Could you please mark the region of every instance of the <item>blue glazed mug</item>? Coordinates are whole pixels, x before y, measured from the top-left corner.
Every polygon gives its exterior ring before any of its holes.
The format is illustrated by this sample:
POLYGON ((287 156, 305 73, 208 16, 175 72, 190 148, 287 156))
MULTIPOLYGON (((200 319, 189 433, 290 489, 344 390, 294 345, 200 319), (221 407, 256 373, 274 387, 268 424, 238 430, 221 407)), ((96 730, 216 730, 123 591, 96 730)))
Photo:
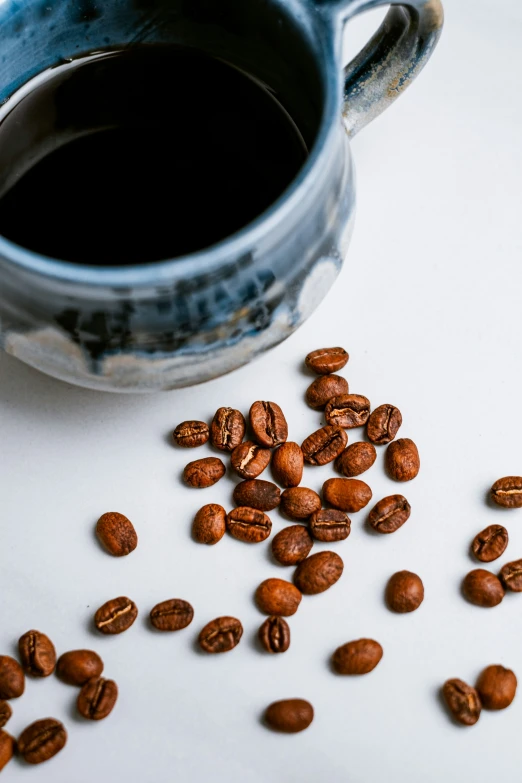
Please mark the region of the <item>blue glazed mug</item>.
POLYGON ((422 69, 437 43, 444 22, 440 0, 410 0, 404 5, 392 6, 377 34, 342 74, 340 65, 342 25, 357 13, 386 3, 381 0, 5 0, 0 6, 0 104, 37 73, 80 54, 137 43, 174 43, 195 47, 238 66, 260 78, 284 97, 293 117, 314 141, 309 157, 294 182, 272 207, 240 232, 204 251, 157 263, 113 268, 71 264, 34 254, 0 237, 0 342, 5 351, 41 371, 74 384, 100 390, 144 392, 188 386, 227 373, 289 336, 310 314, 335 280, 348 248, 354 217, 355 193, 349 139, 400 95, 422 69))

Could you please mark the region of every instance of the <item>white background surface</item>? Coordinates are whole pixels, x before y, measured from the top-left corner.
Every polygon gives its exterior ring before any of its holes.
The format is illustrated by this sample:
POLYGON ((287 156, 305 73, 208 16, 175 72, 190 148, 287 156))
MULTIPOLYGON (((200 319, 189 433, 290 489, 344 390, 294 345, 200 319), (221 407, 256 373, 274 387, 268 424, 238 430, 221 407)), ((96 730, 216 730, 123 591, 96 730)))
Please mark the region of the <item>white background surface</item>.
MULTIPOLYGON (((33 626, 49 634, 60 652, 81 646, 97 649, 121 690, 117 708, 107 721, 92 725, 74 716, 75 691, 53 679, 29 682, 7 728, 16 735, 37 717, 54 716, 67 723, 69 744, 57 758, 35 770, 13 761, 4 772, 6 779, 62 783, 127 782, 331 783, 433 783, 510 778, 521 768, 522 692, 507 712, 483 713, 478 725, 468 730, 452 725, 441 706, 437 690, 452 675, 473 682, 484 665, 503 662, 522 677, 522 596, 508 595, 498 608, 485 610, 468 605, 458 593, 461 579, 474 565, 467 551, 474 534, 492 522, 506 523, 511 537, 506 555, 493 567, 522 556, 522 512, 489 508, 485 491, 498 476, 520 473, 520 348, 522 116, 520 105, 522 8, 509 0, 447 0, 447 26, 438 52, 418 83, 384 116, 353 143, 359 182, 359 211, 351 253, 337 286, 310 321, 288 342, 236 374, 199 388, 148 398, 106 396, 61 385, 3 356, 0 360, 0 442, 2 450, 0 540, 1 651, 12 654, 17 637, 33 626), (374 405, 392 401, 404 412, 402 435, 416 440, 423 460, 419 478, 403 489, 414 509, 410 521, 394 536, 372 536, 364 529, 364 512, 354 515, 351 538, 335 547, 346 563, 342 580, 326 594, 305 599, 291 623, 292 644, 287 654, 271 657, 258 651, 253 638, 263 618, 252 603, 253 590, 262 579, 292 573, 270 562, 267 544, 249 547, 227 537, 214 549, 197 545, 190 538, 191 517, 201 505, 214 501, 231 507, 232 480, 200 492, 180 485, 181 469, 196 453, 172 449, 166 435, 181 419, 210 417, 221 404, 247 410, 254 399, 276 399, 288 415, 291 439, 302 441, 322 420, 302 402, 309 379, 300 368, 308 350, 340 342, 352 355, 345 372, 353 391, 368 395, 374 405), (340 643, 363 636, 378 638, 386 651, 379 667, 365 678, 338 678, 329 671, 328 657, 340 643), (311 700, 317 716, 310 730, 298 736, 275 736, 259 724, 259 716, 270 701, 297 695, 311 700), (116 561, 101 551, 92 533, 97 516, 108 510, 119 510, 135 521, 140 547, 128 558, 116 561), (230 654, 211 657, 196 653, 193 642, 203 624, 222 613, 238 616, 246 627, 242 643, 230 654), (390 574, 406 567, 423 577, 427 598, 418 613, 393 616, 383 604, 383 589, 390 574), (107 599, 121 594, 133 597, 142 612, 133 628, 118 638, 97 637, 89 629, 94 610, 107 599), (187 598, 196 607, 193 625, 177 635, 161 635, 148 630, 146 616, 156 602, 172 596, 187 598)), ((367 476, 376 500, 399 489, 383 473, 382 454, 367 476)), ((348 32, 350 52, 375 28, 379 14, 355 23, 348 32)), ((308 467, 303 483, 317 490, 331 471, 308 467)), ((286 524, 273 512, 275 532, 286 524)))

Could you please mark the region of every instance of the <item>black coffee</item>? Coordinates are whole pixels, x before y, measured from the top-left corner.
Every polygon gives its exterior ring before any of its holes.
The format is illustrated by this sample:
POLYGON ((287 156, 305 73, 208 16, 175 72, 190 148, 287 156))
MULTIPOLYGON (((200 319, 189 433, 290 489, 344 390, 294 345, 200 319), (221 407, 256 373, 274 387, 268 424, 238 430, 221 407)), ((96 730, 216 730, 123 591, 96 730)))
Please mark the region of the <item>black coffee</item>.
POLYGON ((269 88, 226 62, 174 46, 143 46, 99 53, 61 64, 35 78, 13 96, 0 113, 0 233, 20 245, 53 258, 96 265, 123 265, 156 261, 203 249, 236 232, 266 210, 286 190, 307 157, 307 148, 296 125, 269 88))

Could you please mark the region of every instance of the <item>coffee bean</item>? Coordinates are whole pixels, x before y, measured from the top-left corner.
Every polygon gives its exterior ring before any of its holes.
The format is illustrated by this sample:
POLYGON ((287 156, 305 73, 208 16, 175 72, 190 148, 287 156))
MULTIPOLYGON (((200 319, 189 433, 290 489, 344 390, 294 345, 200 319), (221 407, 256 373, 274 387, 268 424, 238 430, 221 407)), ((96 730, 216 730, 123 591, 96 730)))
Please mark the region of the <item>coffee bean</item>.
POLYGON ((225 475, 226 471, 225 464, 218 458, 210 457, 197 460, 190 463, 184 469, 183 477, 186 483, 192 487, 197 488, 206 488, 212 486, 216 483, 225 475))
POLYGON ((192 420, 183 422, 176 427, 173 434, 173 439, 178 446, 185 448, 191 448, 198 447, 205 444, 209 440, 210 434, 208 425, 205 422, 192 420))
POLYGON ((247 507, 239 507, 230 512, 227 516, 226 523, 228 532, 235 538, 246 543, 259 543, 265 540, 271 535, 272 523, 269 517, 264 513, 258 510, 247 507))
POLYGON ((7 701, 1 700, 0 703, 0 729, 7 724, 12 715, 12 709, 7 701))
POLYGON ((335 552, 323 551, 308 557, 298 565, 294 574, 294 582, 300 592, 307 595, 311 595, 321 593, 325 591, 338 581, 343 572, 344 566, 342 559, 335 552))
POLYGON ((344 540, 348 537, 351 531, 351 521, 345 512, 333 509, 321 509, 313 514, 310 518, 309 523, 310 531, 314 539, 324 542, 332 542, 344 540))
POLYGON ((349 642, 339 647, 334 653, 332 659, 332 664, 336 673, 344 675, 361 675, 369 673, 376 667, 383 657, 383 648, 379 643, 371 639, 360 639, 355 641, 349 642))
POLYGON ((237 484, 234 490, 233 497, 237 506, 245 506, 263 511, 270 511, 279 506, 281 497, 281 491, 274 483, 257 479, 249 479, 237 484))
POLYGON ((16 743, 11 735, 0 729, 0 772, 1 772, 14 755, 16 747, 16 743))
POLYGON ((96 628, 103 634, 108 635, 119 634, 129 629, 135 621, 138 615, 138 610, 134 602, 126 597, 119 597, 108 601, 96 611, 94 620, 96 628))
POLYGON ((21 666, 16 660, 9 656, 4 655, 0 657, 0 699, 5 700, 19 697, 23 694, 25 687, 25 680, 24 673, 21 666))
POLYGON ((218 449, 231 452, 242 442, 245 433, 246 425, 245 420, 240 411, 226 407, 221 407, 217 411, 212 422, 210 430, 210 439, 213 446, 218 449))
POLYGON ((292 525, 282 530, 276 535, 272 541, 272 552, 275 559, 280 563, 288 566, 297 564, 306 558, 313 546, 313 542, 307 529, 302 525, 292 525))
POLYGON ((310 489, 302 487, 295 487, 284 490, 281 496, 281 507, 285 514, 291 518, 300 520, 308 518, 313 513, 321 508, 321 500, 318 494, 310 489))
POLYGON ((324 409, 329 401, 333 398, 350 393, 347 379, 337 375, 327 375, 318 378, 312 382, 306 393, 306 400, 309 406, 314 409, 324 409))
POLYGON ((18 751, 27 763, 32 764, 40 764, 52 758, 65 746, 67 739, 67 733, 62 723, 52 718, 35 721, 23 731, 18 741, 18 751))
POLYGON ((484 669, 480 675, 476 687, 483 707, 490 710, 501 710, 506 708, 511 705, 516 695, 517 683, 517 679, 513 671, 500 665, 492 665, 484 669))
POLYGON ((271 578, 262 582, 256 590, 255 598, 257 605, 261 612, 269 615, 284 616, 292 616, 297 610, 302 598, 301 592, 291 583, 281 579, 275 578, 271 578))
POLYGON ((346 394, 333 397, 327 404, 325 410, 325 416, 327 424, 349 429, 365 425, 370 415, 370 402, 365 396, 354 394, 346 394))
POLYGON ((319 349, 309 353, 305 359, 305 363, 308 368, 319 375, 326 375, 337 372, 345 366, 349 359, 349 355, 342 347, 319 349))
POLYGON ((368 521, 371 527, 378 532, 385 534, 390 534, 396 531, 409 519, 411 512, 411 507, 406 498, 401 495, 393 495, 384 498, 378 502, 369 515, 368 521))
POLYGON ((251 407, 249 415, 250 423, 256 441, 262 446, 268 448, 273 448, 285 442, 288 437, 288 426, 284 415, 280 407, 276 403, 264 401, 257 401, 251 407))
POLYGON ((372 497, 372 492, 369 486, 363 481, 356 479, 334 478, 326 481, 323 485, 323 497, 325 502, 337 509, 351 513, 357 512, 366 506, 370 501, 372 497))
POLYGON ((505 550, 508 544, 508 531, 503 526, 493 524, 477 534, 472 543, 472 549, 473 553, 477 559, 483 562, 491 562, 499 558, 505 550))
POLYGON ((219 542, 225 533, 226 529, 226 512, 224 508, 217 504, 209 504, 202 507, 197 513, 194 520, 192 531, 194 539, 200 544, 214 545, 219 542))
POLYGON ((75 686, 82 686, 89 680, 100 677, 103 671, 104 667, 103 661, 95 651, 81 649, 67 652, 61 655, 57 663, 56 674, 64 683, 75 686))
POLYGON ((271 704, 265 712, 264 721, 273 730, 285 733, 298 733, 308 728, 312 722, 314 717, 314 711, 312 706, 309 702, 302 699, 286 699, 271 704))
POLYGON ((97 523, 96 532, 98 538, 107 551, 112 555, 118 557, 126 556, 137 548, 138 540, 137 534, 131 521, 125 516, 117 512, 109 512, 102 515, 97 523))
POLYGON ((500 479, 495 482, 491 489, 491 496, 493 501, 500 506, 507 508, 518 508, 522 507, 522 477, 509 476, 500 479))
POLYGON ((522 592, 522 559, 505 564, 500 571, 500 578, 505 588, 515 592, 522 592))
POLYGON ((177 631, 186 628, 192 621, 194 614, 193 607, 187 601, 180 599, 169 599, 156 605, 150 612, 150 619, 152 624, 157 630, 164 631, 177 631))
POLYGON ((346 446, 348 438, 346 433, 343 429, 333 426, 326 426, 309 435, 301 446, 305 461, 313 465, 325 465, 335 460, 342 452, 346 446))
POLYGON ((446 704, 454 720, 463 725, 471 726, 475 724, 479 719, 481 711, 481 704, 479 696, 476 690, 461 680, 455 678, 447 681, 444 685, 442 691, 446 704))
POLYGON ((386 590, 386 600, 389 608, 393 611, 399 613, 408 613, 414 611, 419 608, 424 599, 424 587, 422 581, 419 576, 414 573, 407 571, 402 571, 394 574, 388 582, 386 590))
POLYGON ((486 608, 490 608, 499 605, 504 598, 505 592, 501 582, 494 574, 483 569, 476 569, 467 574, 463 582, 462 589, 464 595, 470 603, 486 608))
POLYGON ((420 460, 417 447, 411 439, 406 438, 402 438, 390 444, 387 449, 385 457, 386 467, 390 478, 402 482, 409 481, 413 479, 418 475, 420 467, 420 460))
POLYGON ((22 666, 26 673, 36 677, 47 677, 53 673, 56 665, 56 653, 54 645, 46 635, 38 631, 32 630, 24 634, 19 640, 18 646, 22 666))
POLYGON ((275 616, 271 616, 264 621, 259 630, 258 634, 260 643, 267 652, 274 653, 283 653, 287 651, 290 645, 290 629, 286 621, 281 617, 275 616))
POLYGON ((297 487, 300 483, 302 478, 304 463, 304 457, 300 446, 294 442, 286 442, 279 447, 274 453, 272 459, 272 472, 275 479, 279 484, 285 488, 297 487))
POLYGON ((239 643, 243 633, 243 628, 241 622, 235 618, 226 616, 217 618, 206 625, 201 631, 199 635, 199 643, 202 649, 208 653, 223 653, 231 650, 236 647, 239 643))
POLYGON ((394 439, 402 423, 402 416, 399 409, 389 404, 385 404, 380 406, 371 413, 367 423, 367 434, 370 441, 375 444, 379 445, 386 444, 394 439))
POLYGON ((77 699, 77 709, 81 716, 87 719, 97 721, 106 718, 112 711, 116 703, 118 695, 118 689, 116 683, 112 680, 108 680, 100 677, 92 679, 85 683, 81 689, 77 699))
POLYGON ((375 448, 372 444, 364 442, 358 442, 348 446, 336 459, 335 467, 340 473, 349 478, 355 477, 367 471, 374 463, 376 459, 377 453, 375 448))
POLYGON ((231 462, 234 469, 241 478, 248 479, 253 479, 259 476, 265 470, 269 463, 271 458, 271 453, 269 449, 263 448, 252 441, 247 441, 237 446, 232 453, 231 458, 231 462))

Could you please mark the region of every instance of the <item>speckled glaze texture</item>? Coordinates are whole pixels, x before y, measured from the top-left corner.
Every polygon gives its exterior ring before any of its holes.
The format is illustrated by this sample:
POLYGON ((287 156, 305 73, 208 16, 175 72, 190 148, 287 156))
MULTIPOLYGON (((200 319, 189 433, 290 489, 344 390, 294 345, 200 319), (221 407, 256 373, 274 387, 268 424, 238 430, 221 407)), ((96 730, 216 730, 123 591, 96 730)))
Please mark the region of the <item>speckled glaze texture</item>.
POLYGON ((147 392, 193 385, 229 372, 286 338, 310 315, 332 285, 346 255, 354 220, 355 192, 349 138, 380 112, 407 86, 425 64, 437 41, 444 21, 439 0, 414 0, 407 6, 393 6, 378 34, 346 70, 344 85, 340 56, 342 24, 358 12, 382 4, 379 0, 46 0, 7 0, 0 5, 0 102, 5 102, 13 92, 39 72, 85 53, 137 43, 173 42, 199 48, 230 61, 261 78, 281 95, 310 143, 310 157, 292 185, 268 211, 236 235, 205 251, 181 258, 141 266, 95 268, 64 263, 33 254, 0 237, 0 343, 4 350, 47 374, 81 386, 110 391, 147 392))

